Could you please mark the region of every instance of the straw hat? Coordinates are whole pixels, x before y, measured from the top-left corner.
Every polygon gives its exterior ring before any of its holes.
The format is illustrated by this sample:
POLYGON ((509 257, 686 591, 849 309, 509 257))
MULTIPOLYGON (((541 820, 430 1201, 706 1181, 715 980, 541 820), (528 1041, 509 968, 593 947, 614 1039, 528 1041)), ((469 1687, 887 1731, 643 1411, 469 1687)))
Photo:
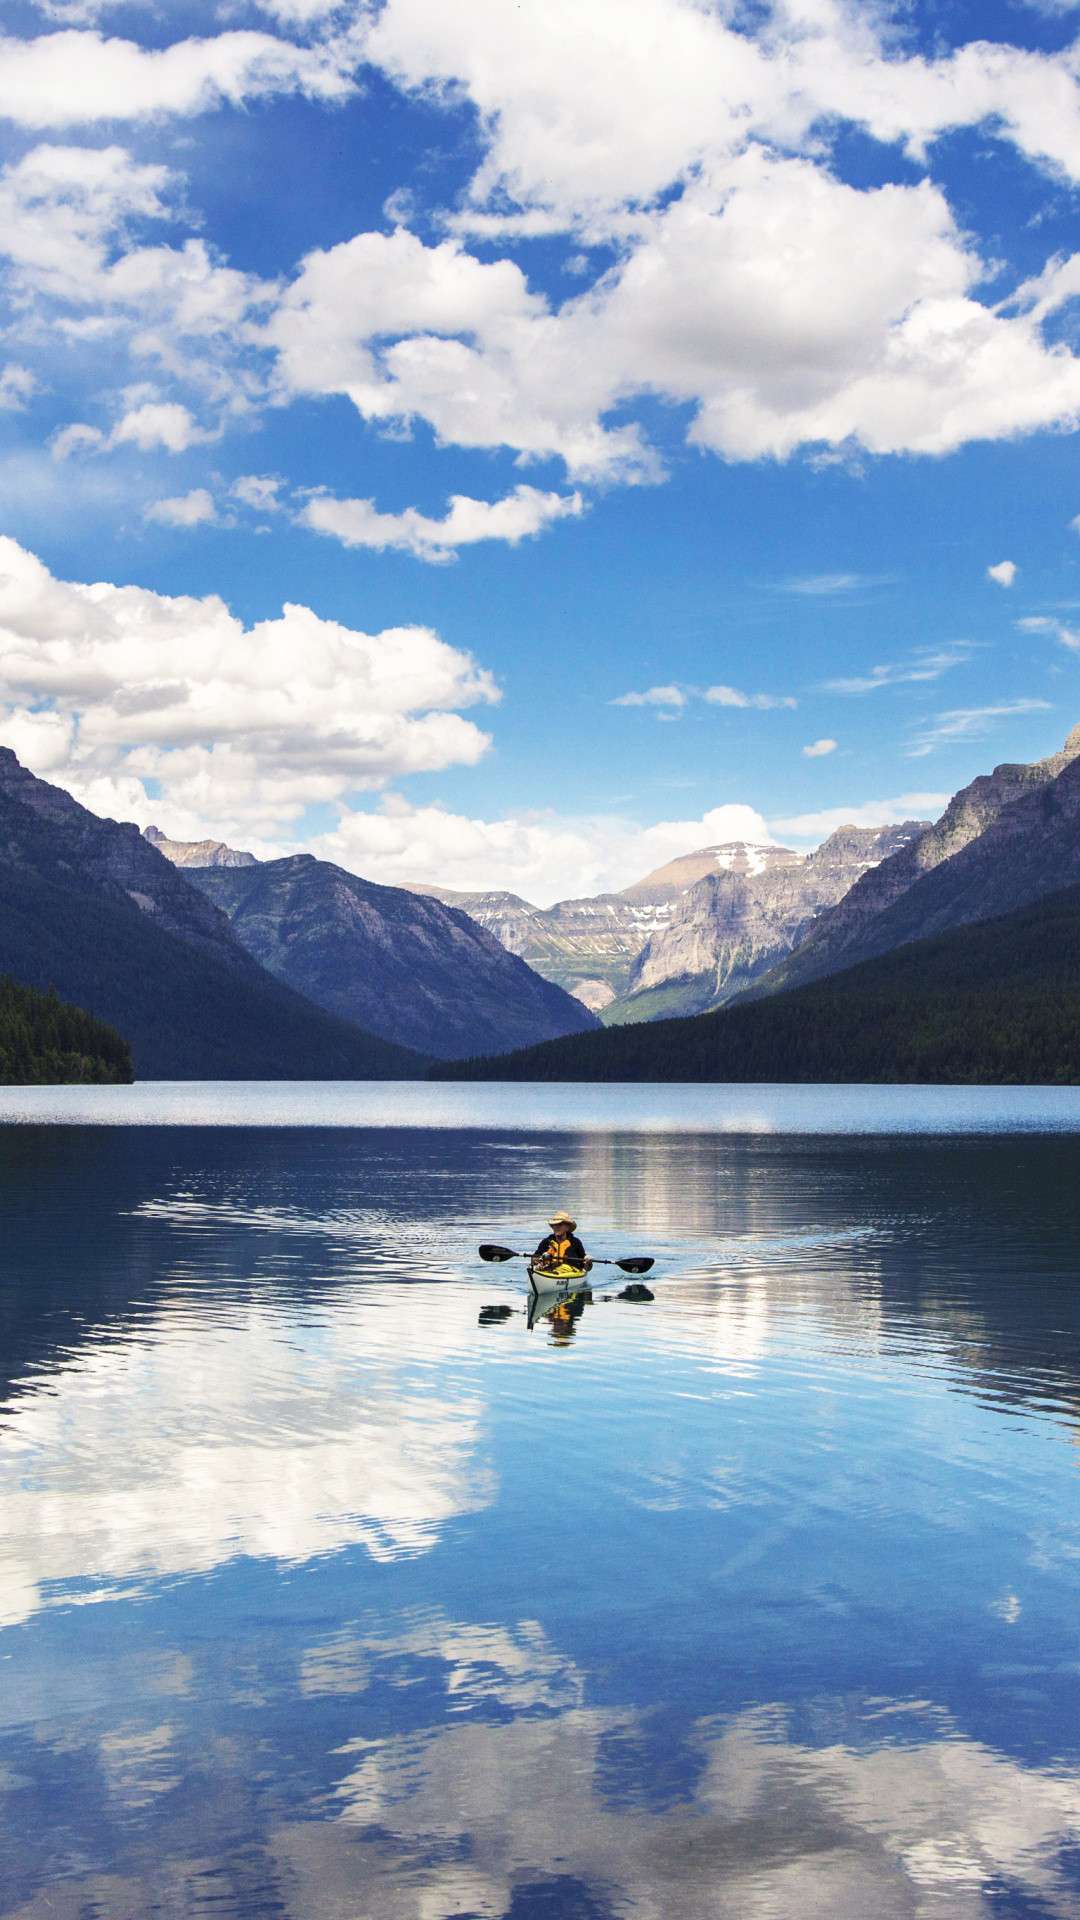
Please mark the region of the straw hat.
POLYGON ((564 1210, 558 1210, 549 1220, 548 1224, 553 1227, 564 1226, 572 1228, 576 1227, 577 1222, 571 1215, 564 1210))

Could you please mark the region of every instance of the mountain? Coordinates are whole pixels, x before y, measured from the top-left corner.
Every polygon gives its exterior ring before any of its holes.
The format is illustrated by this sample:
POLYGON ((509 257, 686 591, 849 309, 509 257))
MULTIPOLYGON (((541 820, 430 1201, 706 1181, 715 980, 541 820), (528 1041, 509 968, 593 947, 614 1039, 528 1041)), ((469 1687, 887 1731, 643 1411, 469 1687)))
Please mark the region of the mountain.
POLYGON ((739 842, 706 848, 673 860, 622 891, 562 900, 548 909, 539 908, 510 892, 460 892, 410 882, 409 889, 461 908, 544 977, 556 983, 596 1013, 603 1012, 627 991, 634 963, 648 939, 667 923, 684 891, 705 875, 718 871, 753 873, 769 870, 777 854, 796 859, 785 850, 739 842))
POLYGON ((248 852, 234 850, 223 842, 209 839, 195 842, 181 842, 170 839, 155 826, 151 825, 143 829, 143 837, 159 852, 174 865, 184 868, 225 867, 245 867, 257 864, 255 856, 248 852))
POLYGON ((759 987, 770 991, 808 982, 928 934, 1012 909, 1080 878, 1077 862, 1075 800, 1080 752, 1080 727, 1076 727, 1060 752, 1033 764, 1005 764, 974 781, 955 796, 937 823, 857 882, 835 908, 822 916, 798 950, 759 981, 759 987))
POLYGON ((933 1082, 959 1084, 1080 1084, 1080 886, 1072 886, 1013 913, 908 945, 812 984, 695 1017, 610 1028, 497 1059, 434 1067, 434 1078, 570 1081, 787 1082, 933 1082))
MULTIPOLYGON (((651 936, 631 968, 626 994, 605 1013, 609 1024, 705 1011, 725 1003, 798 945, 823 910, 841 899, 862 875, 917 840, 927 823, 911 821, 879 828, 841 827, 808 856, 782 847, 722 849, 711 870, 693 880, 675 902, 664 925, 651 936)), ((694 872, 702 862, 701 854, 663 869, 661 873, 694 872)))
POLYGON ((8 749, 0 748, 0 972, 30 987, 49 988, 125 1034, 138 1078, 263 1078, 268 1079, 416 1077, 424 1064, 417 1057, 330 1016, 272 978, 242 949, 223 914, 130 825, 99 819, 61 790, 32 776, 8 749))
POLYGON ((322 1007, 388 1039, 439 1057, 506 1050, 593 1027, 596 1020, 581 1003, 533 970, 465 912, 404 889, 377 885, 308 854, 240 867, 189 868, 189 879, 226 915, 234 936, 268 971, 322 1007))
POLYGON ((131 1082, 133 1074, 129 1048, 118 1034, 80 1009, 62 1001, 53 993, 22 987, 9 977, 0 979, 0 1085, 85 1084, 111 1084, 131 1082))

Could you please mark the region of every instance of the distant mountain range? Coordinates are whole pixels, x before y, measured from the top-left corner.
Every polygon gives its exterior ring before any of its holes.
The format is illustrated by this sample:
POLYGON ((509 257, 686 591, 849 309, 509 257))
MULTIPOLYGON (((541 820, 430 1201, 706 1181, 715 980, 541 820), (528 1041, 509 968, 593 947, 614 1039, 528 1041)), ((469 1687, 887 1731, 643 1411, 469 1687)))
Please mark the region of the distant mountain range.
POLYGON ((544 910, 509 892, 462 892, 410 883, 412 889, 463 909, 529 965, 570 992, 610 1024, 699 1011, 724 1002, 793 950, 822 909, 837 902, 861 874, 923 832, 927 822, 911 821, 898 826, 870 829, 842 828, 810 856, 780 845, 733 842, 710 846, 672 860, 620 892, 564 900, 544 910))
POLYGON ((432 1068, 434 1078, 574 1082, 719 1082, 1080 1084, 1080 885, 1009 914, 908 945, 809 985, 699 1016, 627 1025, 485 1061, 475 1060, 432 1068))
POLYGON ((225 914, 236 938, 268 971, 323 1008, 384 1037, 437 1057, 506 1050, 568 1033, 583 1033, 597 1025, 593 1015, 577 1000, 532 969, 462 911, 402 889, 377 885, 309 855, 238 867, 224 861, 202 868, 185 865, 186 876, 225 914))
MULTIPOLYGON (((823 1074, 842 1058, 882 1069, 861 1010, 873 1003, 883 1034, 891 1032, 883 996, 899 994, 912 1021, 919 992, 914 961, 872 976, 859 972, 938 934, 960 942, 924 976, 927 998, 957 991, 957 958, 976 923, 1012 916, 1080 881, 1080 727, 1057 754, 1030 766, 1001 766, 958 793, 938 822, 838 830, 812 854, 742 842, 707 848, 671 861, 624 891, 537 908, 514 894, 383 887, 305 854, 263 862, 214 840, 188 844, 97 817, 0 750, 0 970, 28 987, 50 987, 128 1039, 139 1077, 376 1077, 420 1074, 428 1060, 480 1059, 479 1071, 519 1076, 524 1070, 584 1077, 706 1077, 723 1066, 737 1078, 755 1060, 777 1078, 801 1078, 811 1056, 823 1074), (837 1032, 796 1062, 783 1049, 827 1017, 837 1032), (757 1024, 713 1028, 700 1021, 749 1013, 752 1000, 757 1024), (825 999, 796 1002, 791 995, 836 976, 825 999), (755 1035, 751 1052, 732 1053, 734 1032, 755 1035), (650 1027, 639 1046, 613 1030, 650 1027), (609 1033, 601 1033, 589 1004, 602 1006, 609 1033), (838 1053, 848 1007, 848 1053, 838 1053)), ((1031 950, 1020 940, 1013 957, 1021 972, 1031 950)), ((893 1050, 911 1064, 914 1036, 893 1050)), ((1059 916, 1043 928, 1049 938, 1066 925, 1059 916)), ((970 947, 981 968, 988 947, 970 947)))
POLYGON ((899 825, 865 829, 842 827, 809 856, 783 847, 739 845, 729 849, 715 849, 715 869, 692 879, 673 905, 663 927, 651 936, 631 968, 626 992, 605 1014, 609 1024, 705 1011, 731 999, 799 945, 822 912, 843 898, 861 876, 920 837, 928 823, 910 820, 899 825))
MULTIPOLYGON (((467 1070, 491 1077, 713 1079, 1071 1078, 1080 1035, 1080 925, 1070 884, 1080 883, 1080 730, 1076 728, 1061 751, 1034 765, 1003 765, 958 793, 936 825, 895 828, 898 846, 860 844, 854 830, 845 829, 799 869, 778 865, 768 877, 769 888, 805 871, 818 856, 840 861, 884 851, 832 905, 817 915, 795 950, 762 972, 766 944, 753 957, 760 968, 745 990, 720 1012, 587 1037, 467 1070)), ((710 977, 696 964, 698 931, 705 954, 716 954, 723 913, 709 911, 722 881, 697 882, 654 945, 675 950, 670 962, 675 990, 689 994, 710 977)), ((735 940, 724 989, 737 987, 742 954, 735 940)), ((739 904, 739 936, 749 923, 745 899, 739 904)))

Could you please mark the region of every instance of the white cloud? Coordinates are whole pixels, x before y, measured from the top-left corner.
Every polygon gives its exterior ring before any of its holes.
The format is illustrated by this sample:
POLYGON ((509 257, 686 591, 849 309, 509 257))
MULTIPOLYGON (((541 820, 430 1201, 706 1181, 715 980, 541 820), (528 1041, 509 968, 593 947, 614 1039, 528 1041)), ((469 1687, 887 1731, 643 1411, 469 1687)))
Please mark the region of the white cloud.
POLYGON ((256 0, 259 10, 286 26, 308 27, 321 21, 340 10, 342 0, 256 0))
POLYGON ((14 363, 8 363, 0 372, 0 411, 19 411, 26 407, 37 389, 38 383, 34 374, 26 368, 14 363))
POLYGON ((142 452, 161 449, 174 454, 183 452, 210 436, 200 429, 187 408, 176 402, 147 402, 125 413, 109 437, 109 445, 135 444, 142 452))
POLYGON ((531 292, 519 267, 508 259, 483 264, 450 239, 430 248, 401 228, 390 234, 368 232, 327 251, 310 253, 266 329, 266 340, 277 350, 280 381, 287 393, 345 394, 367 420, 389 422, 426 418, 442 443, 471 447, 509 446, 525 457, 558 456, 580 478, 654 475, 657 463, 644 451, 636 426, 606 430, 597 415, 609 402, 609 380, 601 369, 581 364, 578 344, 541 296, 531 292))
POLYGON ((764 693, 747 693, 733 687, 719 684, 703 688, 677 683, 652 686, 644 691, 630 691, 611 700, 608 704, 624 707, 654 707, 662 709, 682 709, 693 699, 700 699, 706 703, 727 708, 764 710, 794 709, 798 703, 792 696, 781 696, 764 693))
POLYGON ((777 4, 766 11, 756 38, 730 24, 731 14, 683 0, 636 0, 631 10, 617 0, 552 0, 541 10, 506 9, 501 0, 461 0, 453 7, 433 8, 424 0, 387 0, 367 42, 366 53, 401 84, 456 99, 464 89, 488 132, 488 148, 471 190, 474 207, 542 208, 584 225, 651 202, 666 189, 755 140, 790 149, 837 120, 857 124, 886 145, 901 142, 915 159, 940 135, 959 126, 980 126, 1042 164, 1080 175, 1080 115, 1071 52, 1044 55, 982 40, 937 58, 905 57, 889 35, 885 15, 835 4, 777 4))
POLYGON ((374 813, 349 812, 332 832, 306 844, 307 849, 364 876, 388 883, 428 882, 465 891, 505 887, 540 904, 625 887, 672 858, 704 846, 740 840, 767 845, 772 837, 761 813, 743 802, 714 807, 696 820, 661 821, 646 828, 619 816, 566 817, 550 812, 525 812, 502 819, 486 820, 454 814, 438 806, 414 807, 397 800, 374 813))
POLYGON ((778 709, 794 709, 797 705, 796 699, 790 696, 777 696, 764 693, 748 694, 730 686, 720 684, 705 688, 701 697, 708 703, 728 708, 765 710, 778 709))
POLYGON ((511 494, 491 503, 460 495, 451 496, 446 516, 436 520, 411 507, 397 514, 379 512, 372 500, 334 498, 323 493, 312 496, 300 513, 299 520, 316 531, 334 537, 348 547, 403 550, 431 563, 452 560, 460 547, 494 539, 515 545, 560 518, 579 516, 583 510, 581 494, 563 495, 520 484, 511 494))
POLYGON ((965 642, 939 649, 917 649, 909 662, 876 665, 867 674, 835 678, 822 683, 824 690, 847 695, 857 695, 896 685, 920 683, 935 681, 952 668, 967 664, 972 656, 973 648, 965 642))
POLYGON ((816 758, 828 756, 837 749, 838 743, 834 738, 822 737, 803 747, 803 756, 809 758, 816 758))
POLYGON ((148 505, 144 510, 144 518, 150 521, 179 528, 193 528, 200 525, 213 523, 216 518, 215 502, 208 490, 199 487, 184 495, 161 499, 148 505))
POLYGON ((843 597, 862 589, 886 583, 883 576, 873 576, 850 572, 838 572, 798 577, 781 583, 781 591, 809 597, 843 597))
POLYGON ((1071 651, 1080 651, 1080 631, 1055 618, 1047 616, 1028 616, 1015 622, 1019 631, 1050 634, 1062 645, 1071 651))
MULTIPOLYGON (((88 804, 146 822, 160 812, 178 837, 225 836, 248 829, 266 837, 278 835, 311 804, 333 803, 356 789, 377 789, 400 775, 474 764, 488 747, 488 736, 456 710, 498 698, 490 674, 426 627, 397 627, 372 635, 325 620, 305 606, 286 605, 280 617, 246 629, 219 598, 170 598, 138 587, 60 582, 33 555, 8 538, 0 541, 0 738, 6 715, 36 704, 77 721, 61 780, 88 804), (159 798, 147 799, 146 781, 155 782, 159 798)), ((39 735, 54 772, 58 722, 39 735)))
POLYGON ((86 423, 73 423, 54 434, 50 443, 54 459, 62 461, 76 454, 99 453, 125 445, 133 445, 143 452, 163 450, 176 455, 215 437, 213 433, 200 428, 187 407, 177 402, 145 401, 127 410, 108 434, 86 423))
POLYGON ((947 805, 953 795, 947 792, 909 792, 893 797, 810 811, 770 820, 771 831, 782 839, 788 838, 819 842, 843 826, 873 827, 901 822, 910 819, 935 819, 947 805))
POLYGON ((259 513, 272 513, 281 510, 280 492, 285 483, 280 475, 244 475, 238 477, 230 487, 230 495, 242 504, 259 513))
POLYGON ((613 699, 609 704, 622 707, 654 707, 680 709, 686 705, 689 696, 687 689, 677 684, 654 685, 643 691, 630 691, 613 699))
POLYGON ((187 39, 161 49, 147 49, 134 42, 73 28, 22 40, 12 37, 0 39, 0 116, 28 129, 38 130, 121 120, 142 120, 165 114, 191 116, 224 104, 238 105, 276 94, 298 92, 314 100, 339 101, 352 91, 351 60, 345 47, 299 46, 262 32, 228 32, 206 39, 187 39))
POLYGON ((1051 710, 1051 703, 1038 698, 1027 698, 1010 702, 974 708, 950 710, 939 715, 916 735, 908 751, 909 757, 924 757, 939 747, 953 744, 957 741, 982 737, 992 731, 997 720, 1020 714, 1051 710))
MULTIPOLYGON (((522 458, 559 457, 577 478, 657 479, 660 467, 634 425, 608 423, 614 409, 653 393, 693 409, 688 439, 729 459, 786 458, 802 447, 861 447, 872 452, 946 453, 973 439, 1003 437, 1080 417, 1080 359, 1042 339, 1040 313, 990 310, 971 295, 985 268, 932 183, 861 190, 846 185, 809 160, 752 150, 700 175, 672 205, 635 217, 618 267, 554 311, 510 260, 480 263, 454 239, 429 248, 413 235, 368 233, 307 259, 267 328, 287 392, 346 394, 368 421, 426 420, 444 444, 511 448, 522 458)), ((849 577, 832 575, 825 588, 836 592, 849 577)))
POLYGON ((988 579, 1005 588, 1011 587, 1014 583, 1018 570, 1016 563, 1010 560, 1006 560, 987 566, 986 573, 988 579))

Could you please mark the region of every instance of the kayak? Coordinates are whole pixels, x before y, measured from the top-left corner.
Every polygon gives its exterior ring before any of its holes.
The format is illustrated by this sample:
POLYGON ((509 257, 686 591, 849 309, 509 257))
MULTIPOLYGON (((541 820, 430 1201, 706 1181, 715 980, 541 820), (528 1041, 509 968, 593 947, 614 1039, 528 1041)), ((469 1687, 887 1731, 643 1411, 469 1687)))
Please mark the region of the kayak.
POLYGON ((565 1290, 588 1279, 589 1270, 572 1262, 538 1265, 530 1261, 528 1268, 528 1275, 531 1287, 536 1291, 541 1292, 565 1290))

